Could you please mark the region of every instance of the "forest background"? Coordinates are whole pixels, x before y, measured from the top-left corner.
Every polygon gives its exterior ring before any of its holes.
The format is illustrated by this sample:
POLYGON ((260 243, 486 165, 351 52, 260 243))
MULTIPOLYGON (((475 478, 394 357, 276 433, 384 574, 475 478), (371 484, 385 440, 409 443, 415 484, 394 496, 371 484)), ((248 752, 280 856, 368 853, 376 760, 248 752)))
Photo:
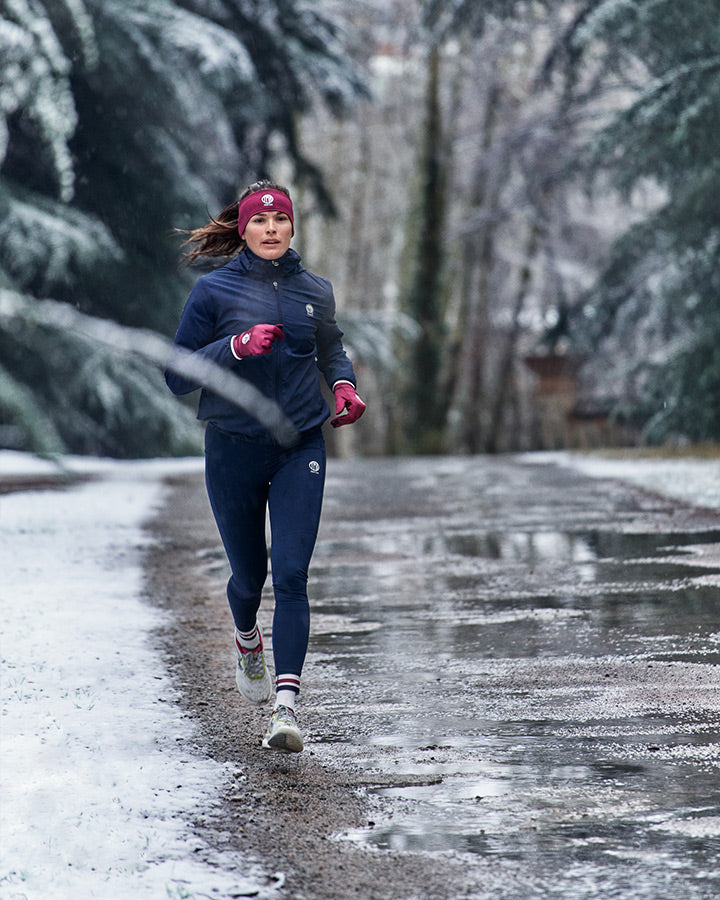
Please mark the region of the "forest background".
POLYGON ((199 225, 261 175, 291 184, 298 225, 295 243, 307 267, 333 280, 341 325, 369 407, 363 426, 331 434, 336 453, 470 453, 608 444, 718 441, 720 428, 720 0, 447 0, 0 0, 0 446, 36 452, 145 457, 199 452, 201 438, 192 405, 171 397, 162 378, 163 353, 197 272, 180 266, 178 230, 199 225))

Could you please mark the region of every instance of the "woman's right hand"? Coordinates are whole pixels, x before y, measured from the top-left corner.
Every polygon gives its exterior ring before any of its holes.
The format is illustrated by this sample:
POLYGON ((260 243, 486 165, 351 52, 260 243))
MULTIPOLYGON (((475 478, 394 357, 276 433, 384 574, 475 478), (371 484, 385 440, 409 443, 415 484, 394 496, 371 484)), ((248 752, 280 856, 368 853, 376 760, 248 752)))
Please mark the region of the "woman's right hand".
POLYGON ((239 359, 249 356, 265 355, 270 353, 275 340, 284 340, 284 335, 281 324, 270 324, 263 323, 254 326, 244 333, 232 336, 231 344, 234 355, 239 359))

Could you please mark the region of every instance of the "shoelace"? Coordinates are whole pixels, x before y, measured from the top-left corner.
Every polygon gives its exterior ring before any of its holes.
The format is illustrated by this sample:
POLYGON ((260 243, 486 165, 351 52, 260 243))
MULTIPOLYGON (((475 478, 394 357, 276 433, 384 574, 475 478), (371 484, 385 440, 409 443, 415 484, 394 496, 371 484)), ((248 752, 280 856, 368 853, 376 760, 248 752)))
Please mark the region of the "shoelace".
POLYGON ((246 677, 255 680, 263 677, 265 668, 264 663, 263 649, 261 645, 255 650, 249 650, 241 649, 241 653, 242 667, 246 677))
POLYGON ((281 705, 273 711, 273 717, 276 721, 296 727, 297 725, 294 712, 291 708, 281 705))

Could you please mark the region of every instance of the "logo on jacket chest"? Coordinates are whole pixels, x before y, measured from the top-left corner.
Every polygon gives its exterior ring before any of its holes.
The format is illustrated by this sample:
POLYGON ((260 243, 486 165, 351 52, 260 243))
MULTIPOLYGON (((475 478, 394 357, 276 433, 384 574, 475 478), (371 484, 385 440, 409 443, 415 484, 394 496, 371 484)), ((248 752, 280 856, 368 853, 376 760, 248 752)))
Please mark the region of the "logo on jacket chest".
POLYGON ((311 303, 307 303, 305 307, 306 312, 307 316, 312 317, 314 316, 314 308, 312 304, 311 303))

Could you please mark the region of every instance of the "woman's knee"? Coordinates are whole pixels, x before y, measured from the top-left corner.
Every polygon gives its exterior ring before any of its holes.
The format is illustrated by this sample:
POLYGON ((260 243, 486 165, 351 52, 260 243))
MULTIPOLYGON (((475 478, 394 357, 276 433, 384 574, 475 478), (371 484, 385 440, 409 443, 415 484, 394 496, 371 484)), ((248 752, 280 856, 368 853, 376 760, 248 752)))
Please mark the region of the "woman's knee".
POLYGON ((308 575, 306 570, 284 567, 279 571, 273 570, 272 583, 276 599, 281 601, 286 600, 307 603, 307 589, 308 575))
POLYGON ((257 585, 240 584, 236 578, 232 575, 227 584, 227 594, 230 605, 233 610, 246 610, 255 614, 260 605, 262 592, 263 582, 259 582, 257 585))

